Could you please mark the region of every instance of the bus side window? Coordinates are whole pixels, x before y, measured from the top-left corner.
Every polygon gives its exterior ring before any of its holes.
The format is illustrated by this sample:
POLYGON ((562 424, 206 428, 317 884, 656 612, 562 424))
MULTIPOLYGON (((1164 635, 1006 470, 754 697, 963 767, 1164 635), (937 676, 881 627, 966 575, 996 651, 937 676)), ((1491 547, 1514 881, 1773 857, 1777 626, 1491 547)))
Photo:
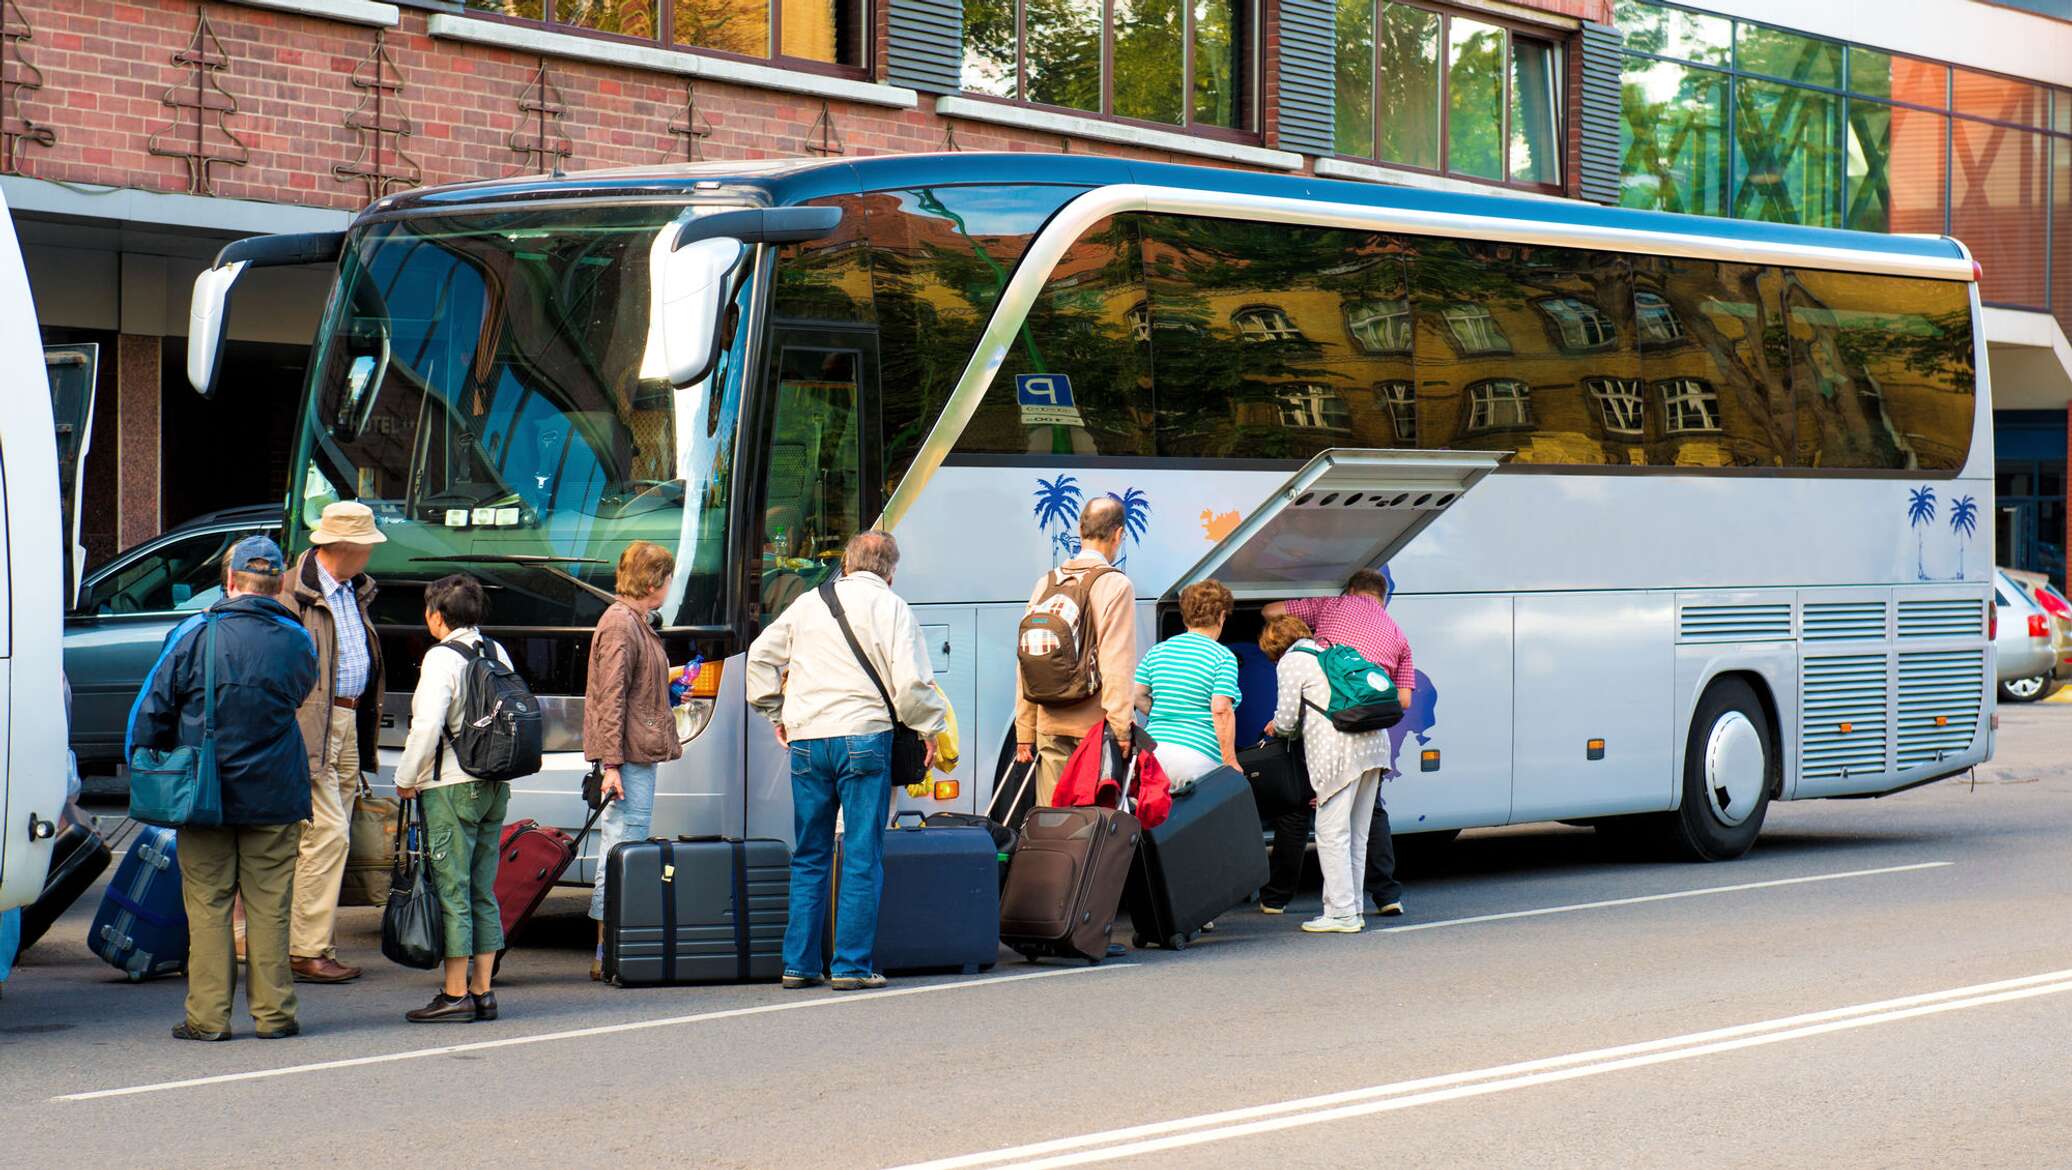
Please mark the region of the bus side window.
POLYGON ((1796 444, 1785 326, 1780 305, 1778 272, 1771 268, 1712 260, 1635 256, 1634 265, 1634 314, 1641 337, 1642 373, 1648 384, 1648 402, 1665 419, 1660 439, 1652 444, 1651 461, 1658 465, 1697 467, 1777 467, 1789 465, 1796 444))
POLYGON ((1968 453, 1974 412, 1968 293, 1962 283, 1808 270, 1786 270, 1784 288, 1796 413, 1797 467, 1960 470, 1968 453))
POLYGON ((863 523, 864 472, 861 443, 865 354, 859 349, 797 344, 783 346, 778 361, 777 397, 765 481, 761 576, 761 611, 765 621, 775 617, 800 595, 839 574, 842 549, 863 523))

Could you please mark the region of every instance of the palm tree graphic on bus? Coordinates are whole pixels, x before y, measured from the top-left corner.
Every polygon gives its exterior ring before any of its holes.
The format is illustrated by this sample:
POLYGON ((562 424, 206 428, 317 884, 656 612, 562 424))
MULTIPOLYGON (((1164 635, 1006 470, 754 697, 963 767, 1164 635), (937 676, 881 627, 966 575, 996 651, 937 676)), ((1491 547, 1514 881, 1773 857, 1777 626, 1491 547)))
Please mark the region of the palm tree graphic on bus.
POLYGON ((1959 537, 1956 558, 1956 569, 1952 580, 1962 580, 1964 572, 1964 550, 1977 527, 1978 505, 1973 496, 1966 495, 1951 502, 1949 521, 1952 531, 1959 537))
MULTIPOLYGON (((1061 474, 1054 479, 1037 479, 1033 496, 1035 501, 1033 513, 1037 526, 1049 536, 1054 567, 1080 552, 1077 525, 1085 494, 1075 477, 1061 474)), ((1117 568, 1126 564, 1128 543, 1141 542, 1147 530, 1152 509, 1147 492, 1127 486, 1122 492, 1104 493, 1123 505, 1126 539, 1123 552, 1117 557, 1117 568)))
POLYGON ((1925 485, 1909 491, 1907 513, 1909 525, 1917 531, 1917 580, 1930 580, 1925 568, 1925 534, 1922 530, 1934 522, 1936 515, 1936 496, 1932 487, 1925 485))

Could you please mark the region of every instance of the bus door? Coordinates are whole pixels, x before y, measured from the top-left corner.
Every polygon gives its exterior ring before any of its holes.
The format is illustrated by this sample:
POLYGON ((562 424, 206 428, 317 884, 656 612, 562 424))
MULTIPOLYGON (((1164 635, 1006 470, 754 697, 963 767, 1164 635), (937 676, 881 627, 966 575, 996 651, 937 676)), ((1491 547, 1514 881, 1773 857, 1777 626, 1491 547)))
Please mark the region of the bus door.
MULTIPOLYGON (((1214 577, 1246 608, 1288 598, 1337 596, 1353 571, 1382 566, 1507 457, 1505 452, 1348 449, 1322 452, 1275 492, 1176 582, 1159 603, 1161 631, 1176 625, 1167 619, 1181 588, 1214 577)), ((1399 779, 1388 796, 1393 806, 1401 795, 1415 811, 1395 826, 1399 833, 1488 822, 1490 810, 1507 810, 1510 797, 1510 643, 1507 598, 1412 597, 1390 605, 1411 637, 1418 662, 1465 660, 1463 670, 1447 673, 1457 691, 1448 698, 1452 718, 1441 728, 1416 723, 1417 707, 1389 733, 1399 779), (1424 751, 1437 751, 1432 771, 1420 766, 1424 751)), ((1417 680, 1396 680, 1400 686, 1415 686, 1417 680)))
POLYGON ((50 391, 57 446, 60 500, 65 541, 63 554, 64 596, 68 607, 75 602, 78 583, 83 573, 85 553, 80 537, 80 499, 83 463, 89 449, 99 353, 99 343, 45 345, 44 365, 50 391))

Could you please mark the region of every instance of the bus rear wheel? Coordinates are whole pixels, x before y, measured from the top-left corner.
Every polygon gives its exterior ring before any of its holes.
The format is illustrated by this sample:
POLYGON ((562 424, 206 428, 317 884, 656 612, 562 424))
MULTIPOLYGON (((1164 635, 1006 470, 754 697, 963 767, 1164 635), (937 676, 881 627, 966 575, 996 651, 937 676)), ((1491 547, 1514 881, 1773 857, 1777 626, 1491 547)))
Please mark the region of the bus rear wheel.
POLYGON ((1776 735, 1765 707, 1752 686, 1740 677, 1716 680, 1705 692, 1694 714, 1687 744, 1681 806, 1665 817, 1670 845, 1681 855, 1699 861, 1730 860, 1744 855, 1756 841, 1781 772, 1776 735))

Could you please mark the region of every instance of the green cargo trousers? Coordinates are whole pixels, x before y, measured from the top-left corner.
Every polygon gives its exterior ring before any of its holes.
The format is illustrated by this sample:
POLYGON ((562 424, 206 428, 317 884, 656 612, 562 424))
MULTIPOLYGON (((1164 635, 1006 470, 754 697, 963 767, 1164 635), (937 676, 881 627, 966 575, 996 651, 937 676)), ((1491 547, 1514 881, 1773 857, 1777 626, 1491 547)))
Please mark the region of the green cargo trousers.
POLYGON ((298 1006, 289 964, 289 928, 295 872, 304 824, 259 826, 185 827, 178 830, 178 855, 190 938, 187 971, 186 1023, 200 1031, 229 1031, 236 983, 232 914, 233 899, 241 894, 245 911, 248 965, 247 1002, 257 1028, 271 1032, 295 1022, 298 1006))
POLYGON ((494 892, 499 856, 500 834, 509 799, 509 784, 501 782, 472 781, 420 790, 419 794, 427 828, 427 854, 433 883, 442 911, 446 958, 457 958, 500 951, 504 944, 499 907, 494 892))

